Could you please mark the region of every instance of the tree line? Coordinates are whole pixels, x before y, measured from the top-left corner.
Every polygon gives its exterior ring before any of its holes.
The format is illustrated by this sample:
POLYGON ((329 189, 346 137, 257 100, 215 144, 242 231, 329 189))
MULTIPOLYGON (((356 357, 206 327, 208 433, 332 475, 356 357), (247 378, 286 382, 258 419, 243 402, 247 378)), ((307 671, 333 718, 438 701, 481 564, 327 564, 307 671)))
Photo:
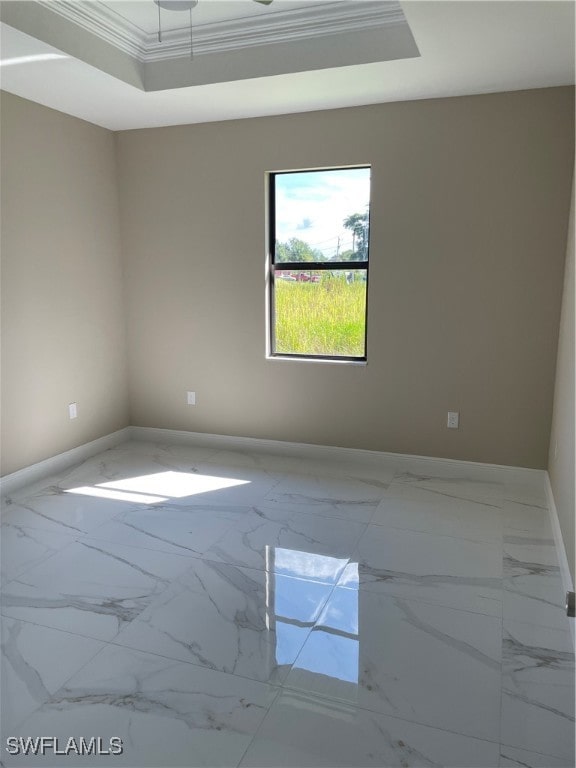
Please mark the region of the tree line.
POLYGON ((361 213, 355 213, 348 216, 343 222, 344 228, 352 232, 352 248, 341 252, 337 251, 335 255, 329 259, 319 250, 310 246, 307 242, 295 237, 283 243, 276 239, 275 246, 275 262, 314 262, 331 260, 338 261, 362 261, 367 259, 369 228, 369 212, 361 213))

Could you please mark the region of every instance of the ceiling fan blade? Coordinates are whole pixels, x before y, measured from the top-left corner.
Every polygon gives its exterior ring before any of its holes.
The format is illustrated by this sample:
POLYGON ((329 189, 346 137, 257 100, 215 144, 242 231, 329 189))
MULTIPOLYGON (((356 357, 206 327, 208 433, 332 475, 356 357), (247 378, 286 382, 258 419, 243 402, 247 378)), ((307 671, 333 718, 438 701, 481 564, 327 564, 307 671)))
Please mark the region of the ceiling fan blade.
POLYGON ((254 2, 257 2, 261 4, 268 5, 274 0, 254 0, 254 2))

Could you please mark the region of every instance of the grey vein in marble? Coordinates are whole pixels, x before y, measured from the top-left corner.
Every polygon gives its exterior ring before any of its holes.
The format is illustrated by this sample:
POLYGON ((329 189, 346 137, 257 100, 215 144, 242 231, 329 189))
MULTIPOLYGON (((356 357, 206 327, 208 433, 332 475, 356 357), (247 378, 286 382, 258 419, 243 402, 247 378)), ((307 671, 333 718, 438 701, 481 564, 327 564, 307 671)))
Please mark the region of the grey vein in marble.
POLYGON ((33 496, 24 496, 17 499, 8 499, 2 519, 3 523, 18 525, 25 527, 34 528, 76 536, 88 533, 125 510, 133 508, 136 504, 113 499, 106 499, 70 493, 57 486, 51 486, 43 489, 33 496))
POLYGON ((499 509, 489 510, 480 508, 476 502, 463 502, 447 504, 439 500, 418 501, 395 497, 384 497, 378 506, 370 523, 383 526, 431 533, 459 538, 501 544, 503 533, 502 515, 499 509))
POLYGON ((572 768, 574 763, 548 755, 544 755, 513 747, 503 745, 501 749, 500 760, 499 764, 500 768, 572 768))
POLYGON ((208 561, 196 560, 171 588, 151 604, 133 624, 125 628, 115 639, 116 643, 264 682, 278 682, 284 679, 313 626, 331 591, 330 585, 208 561))
MULTIPOLYGON (((34 525, 34 515, 56 526, 61 526, 69 532, 76 534, 81 534, 86 531, 76 525, 69 524, 62 520, 59 520, 33 507, 31 502, 26 503, 22 501, 15 504, 10 496, 6 500, 7 507, 15 507, 9 509, 7 514, 4 515, 3 520, 9 523, 15 524, 17 519, 16 515, 21 515, 21 511, 15 512, 14 509, 23 510, 31 514, 32 518, 29 525, 34 525)), ((64 493, 59 489, 50 488, 45 495, 48 496, 58 495, 60 493, 64 493)))
POLYGON ((532 696, 515 691, 510 691, 504 688, 504 694, 509 697, 517 701, 537 708, 542 711, 565 719, 570 723, 574 723, 575 719, 573 714, 557 707, 547 704, 532 696))
POLYGON ((503 539, 504 543, 509 545, 528 546, 533 546, 550 548, 553 553, 555 545, 554 539, 542 537, 526 537, 515 533, 505 533, 503 539))
POLYGON ((501 576, 502 562, 501 549, 497 544, 432 534, 427 532, 390 528, 369 524, 338 584, 346 587, 432 602, 447 606, 500 617, 502 612, 501 591, 502 583, 501 576))
POLYGON ((484 768, 497 765, 497 745, 465 737, 361 709, 354 706, 291 691, 283 691, 275 702, 241 763, 244 768, 293 768, 297 766, 345 766, 352 768, 363 766, 374 768, 405 768, 409 766, 433 767, 484 768))
POLYGON ((220 507, 198 506, 185 508, 162 504, 124 512, 108 523, 104 524, 90 534, 90 538, 161 551, 178 555, 196 557, 202 554, 212 545, 233 525, 234 521, 247 515, 251 508, 247 506, 239 507, 220 507))
POLYGON ((498 509, 502 506, 500 502, 501 494, 496 484, 487 482, 485 483, 479 480, 471 481, 467 478, 431 477, 433 476, 415 474, 411 472, 402 472, 395 475, 389 487, 389 495, 393 496, 397 492, 403 493, 403 488, 421 493, 424 497, 429 494, 455 500, 459 502, 472 502, 482 506, 498 509), (486 497, 490 497, 490 501, 486 501, 486 497))
POLYGON ((539 503, 534 502, 530 503, 531 502, 521 501, 517 500, 508 498, 505 496, 502 500, 508 504, 531 509, 539 510, 546 513, 548 512, 548 508, 544 501, 538 502, 539 503))
POLYGON ((1 600, 2 614, 105 640, 111 639, 125 623, 132 621, 155 597, 169 587, 172 580, 187 569, 190 561, 184 557, 109 543, 87 540, 69 545, 58 556, 45 561, 6 585, 1 600))
POLYGON ((269 508, 277 506, 278 510, 300 512, 304 512, 324 517, 337 518, 365 523, 370 522, 379 502, 378 500, 364 500, 354 501, 318 496, 312 496, 299 493, 271 493, 266 496, 265 502, 269 508))
POLYGON ((531 575, 557 577, 561 574, 558 565, 552 565, 535 562, 529 562, 517 559, 510 555, 505 553, 503 559, 504 578, 508 580, 508 584, 517 577, 529 576, 531 575))
POLYGON ((5 523, 0 526, 0 550, 1 582, 5 583, 52 556, 74 540, 73 536, 25 527, 15 523, 11 524, 5 523))
POLYGON ((515 677, 520 673, 530 670, 557 670, 561 672, 566 683, 569 684, 570 674, 574 672, 574 654, 572 650, 547 648, 539 645, 526 644, 512 634, 514 623, 509 623, 503 639, 503 652, 504 672, 515 677))
POLYGON ((503 644, 503 674, 502 743, 546 753, 560 757, 574 758, 574 674, 575 669, 571 633, 522 622, 505 621, 503 644))
POLYGON ((3 660, 11 666, 17 676, 22 682, 27 690, 34 699, 39 702, 45 701, 49 696, 49 692, 46 688, 38 670, 31 666, 21 654, 18 644, 19 639, 22 629, 22 622, 3 622, 3 634, 7 636, 2 640, 1 647, 3 660))
POLYGON ((265 569, 270 552, 277 553, 276 572, 335 583, 347 562, 366 526, 360 523, 334 519, 328 524, 326 518, 294 512, 276 514, 267 507, 257 506, 251 514, 245 517, 223 535, 220 540, 206 551, 205 558, 252 568, 265 569), (291 560, 300 554, 303 572, 293 572, 291 560), (287 563, 286 568, 283 572, 279 567, 278 561, 282 556, 287 563), (315 574, 315 563, 319 574, 315 574))
POLYGON ((459 653, 466 654, 490 668, 494 670, 500 671, 501 665, 500 659, 488 655, 477 648, 473 643, 455 638, 449 634, 435 627, 429 622, 425 622, 421 620, 408 602, 397 599, 395 604, 399 607, 408 623, 439 641, 446 644, 451 647, 459 653))
POLYGON ((1 693, 2 728, 5 736, 25 717, 47 700, 62 683, 80 668, 102 648, 102 643, 55 630, 3 617, 1 626, 2 636, 1 654, 2 658, 1 693))
POLYGON ((423 724, 497 741, 499 728, 501 621, 491 617, 413 601, 400 600, 368 592, 363 593, 336 587, 318 621, 298 657, 284 685, 309 693, 356 704, 361 707, 423 724))
MULTIPOLYGON (((360 585, 364 586, 390 582, 399 585, 426 587, 439 585, 468 586, 490 589, 497 589, 501 587, 502 580, 497 578, 488 578, 457 576, 452 576, 445 574, 424 574, 420 575, 412 573, 375 568, 359 563, 348 566, 338 585, 348 587, 360 585), (351 577, 347 573, 358 567, 359 578, 351 577)), ((424 591, 418 596, 425 600, 426 595, 424 591)))
MULTIPOLYGON (((48 598, 36 597, 29 597, 20 593, 14 594, 9 592, 2 596, 2 606, 7 609, 55 609, 69 608, 78 611, 83 611, 102 616, 112 616, 118 620, 118 630, 126 622, 132 621, 146 606, 148 602, 137 598, 104 598, 95 601, 91 596, 80 594, 66 594, 60 597, 48 598)), ((34 614, 30 613, 29 618, 36 618, 34 614)), ((6 613, 10 616, 10 610, 6 613)))
POLYGON ((563 696, 559 707, 557 703, 559 697, 556 689, 539 686, 526 686, 523 692, 502 690, 502 724, 501 739, 503 744, 552 755, 559 758, 565 758, 570 766, 574 764, 574 729, 573 696, 568 702, 563 696))
POLYGON ((503 585, 503 618, 550 626, 561 629, 568 629, 564 605, 565 595, 560 571, 553 548, 539 545, 517 545, 505 541, 503 563, 504 574, 503 585), (513 553, 519 553, 523 558, 515 557, 513 553), (526 556, 533 558, 526 561, 526 556))
POLYGON ((92 733, 96 723, 99 735, 107 740, 112 734, 123 739, 125 752, 122 757, 114 759, 114 764, 137 766, 141 768, 145 766, 237 765, 276 695, 276 691, 269 686, 175 661, 118 647, 108 646, 54 694, 21 727, 28 733, 51 733, 58 737, 67 737, 71 733, 92 733))
POLYGON ((377 505, 388 487, 388 482, 373 478, 360 478, 347 475, 336 477, 305 475, 295 475, 281 479, 273 490, 267 494, 265 502, 271 506, 280 505, 286 510, 303 511, 311 514, 367 523, 371 518, 377 505))

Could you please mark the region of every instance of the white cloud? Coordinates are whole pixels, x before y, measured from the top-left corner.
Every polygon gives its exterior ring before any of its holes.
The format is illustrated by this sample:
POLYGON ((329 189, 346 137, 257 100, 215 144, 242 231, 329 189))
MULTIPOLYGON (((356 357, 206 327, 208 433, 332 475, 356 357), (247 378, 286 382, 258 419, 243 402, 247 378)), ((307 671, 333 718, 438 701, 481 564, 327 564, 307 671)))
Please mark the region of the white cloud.
POLYGON ((280 242, 285 242, 294 237, 305 241, 322 252, 328 258, 334 257, 339 246, 339 253, 352 248, 352 233, 343 227, 343 221, 351 214, 364 212, 369 202, 370 169, 346 169, 348 170, 276 174, 276 237, 280 242))

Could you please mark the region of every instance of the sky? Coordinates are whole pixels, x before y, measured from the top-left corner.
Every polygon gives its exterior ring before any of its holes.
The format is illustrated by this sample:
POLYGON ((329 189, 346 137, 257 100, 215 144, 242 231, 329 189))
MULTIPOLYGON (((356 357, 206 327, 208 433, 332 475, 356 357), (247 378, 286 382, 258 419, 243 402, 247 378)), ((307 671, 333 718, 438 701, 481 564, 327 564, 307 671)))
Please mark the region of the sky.
POLYGON ((369 203, 370 195, 370 168, 353 168, 335 170, 276 173, 276 239, 284 243, 294 237, 306 242, 312 247, 321 251, 326 258, 335 257, 339 239, 339 253, 352 248, 352 232, 343 228, 343 220, 353 213, 364 213, 369 203))

